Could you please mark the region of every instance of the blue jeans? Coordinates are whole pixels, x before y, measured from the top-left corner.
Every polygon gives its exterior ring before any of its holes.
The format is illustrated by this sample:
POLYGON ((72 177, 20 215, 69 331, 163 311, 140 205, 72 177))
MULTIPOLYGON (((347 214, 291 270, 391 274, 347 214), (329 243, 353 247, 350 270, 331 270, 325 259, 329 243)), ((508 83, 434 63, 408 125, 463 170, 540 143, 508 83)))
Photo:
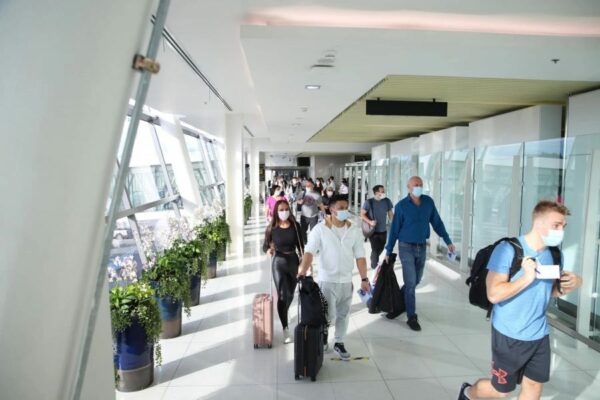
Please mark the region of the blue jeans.
POLYGON ((405 304, 408 318, 410 318, 416 315, 416 287, 421 281, 423 274, 426 256, 426 244, 414 244, 403 242, 399 242, 398 245, 399 256, 402 266, 404 285, 405 304))

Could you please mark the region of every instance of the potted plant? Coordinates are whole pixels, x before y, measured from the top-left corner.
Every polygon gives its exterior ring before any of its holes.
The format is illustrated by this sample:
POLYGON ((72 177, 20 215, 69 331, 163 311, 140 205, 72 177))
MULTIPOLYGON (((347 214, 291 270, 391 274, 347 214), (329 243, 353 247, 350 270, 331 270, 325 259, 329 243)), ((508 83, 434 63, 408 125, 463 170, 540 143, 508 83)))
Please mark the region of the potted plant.
POLYGON ((154 361, 160 366, 162 359, 159 338, 161 330, 161 322, 154 290, 146 283, 135 282, 122 286, 115 286, 110 291, 110 302, 113 342, 113 356, 115 372, 116 388, 125 392, 141 390, 151 385, 153 381, 154 361))
POLYGON ((179 239, 174 241, 172 245, 161 253, 157 255, 149 262, 149 268, 145 270, 143 277, 144 281, 148 283, 155 289, 162 323, 162 329, 161 338, 165 339, 179 336, 181 334, 182 318, 182 307, 188 317, 191 315, 190 307, 191 305, 190 282, 190 276, 188 272, 188 261, 182 248, 185 244, 179 239))
POLYGON ((207 239, 203 234, 201 229, 195 229, 191 239, 187 242, 183 240, 176 242, 184 244, 181 246, 177 246, 182 256, 186 261, 186 267, 190 280, 190 284, 191 306, 195 306, 200 304, 200 293, 202 280, 206 283, 208 277, 207 266, 208 262, 207 239))
POLYGON ((244 223, 247 223, 251 215, 252 206, 253 204, 251 195, 248 192, 244 197, 243 203, 244 211, 244 223))

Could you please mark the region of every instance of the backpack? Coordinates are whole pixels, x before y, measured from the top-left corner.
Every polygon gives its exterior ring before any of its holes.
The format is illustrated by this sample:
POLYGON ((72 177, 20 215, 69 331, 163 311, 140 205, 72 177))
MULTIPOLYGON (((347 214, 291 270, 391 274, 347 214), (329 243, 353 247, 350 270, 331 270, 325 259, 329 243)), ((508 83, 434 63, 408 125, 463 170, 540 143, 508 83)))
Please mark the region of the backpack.
POLYGON ((299 306, 300 310, 299 314, 299 323, 312 326, 328 326, 328 304, 320 288, 311 276, 307 276, 299 281, 299 306))
MULTIPOLYGON (((511 238, 505 237, 478 251, 472 265, 469 278, 467 278, 466 283, 469 287, 469 302, 473 305, 477 306, 487 311, 486 319, 489 320, 493 305, 488 299, 487 292, 486 280, 488 272, 487 266, 492 253, 496 246, 505 241, 511 245, 515 252, 509 272, 508 282, 521 269, 521 265, 524 255, 522 246, 517 238, 511 238)), ((549 247, 554 263, 560 266, 561 260, 561 255, 559 247, 549 247)), ((560 289, 560 280, 557 280, 560 289)))

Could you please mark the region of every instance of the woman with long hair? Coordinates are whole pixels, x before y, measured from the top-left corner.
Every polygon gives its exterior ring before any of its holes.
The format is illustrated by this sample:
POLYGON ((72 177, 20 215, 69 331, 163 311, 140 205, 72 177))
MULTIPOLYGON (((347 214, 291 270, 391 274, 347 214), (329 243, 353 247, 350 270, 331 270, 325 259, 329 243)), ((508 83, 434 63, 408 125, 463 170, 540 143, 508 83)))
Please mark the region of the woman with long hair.
POLYGON ((291 338, 288 325, 288 311, 293 299, 297 281, 297 275, 299 263, 298 250, 302 255, 304 243, 300 226, 290 211, 289 203, 285 200, 279 200, 275 205, 272 221, 266 229, 263 250, 273 258, 271 266, 274 282, 278 293, 277 308, 283 331, 284 343, 291 343, 291 338))

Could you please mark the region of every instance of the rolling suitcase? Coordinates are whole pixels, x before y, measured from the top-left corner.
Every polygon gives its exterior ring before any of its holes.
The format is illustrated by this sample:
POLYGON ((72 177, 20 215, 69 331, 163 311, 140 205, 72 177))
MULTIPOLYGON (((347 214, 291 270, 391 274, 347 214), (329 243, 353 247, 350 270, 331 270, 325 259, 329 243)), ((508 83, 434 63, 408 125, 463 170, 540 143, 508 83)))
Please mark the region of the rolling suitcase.
POLYGON ((311 381, 315 381, 318 373, 323 363, 324 353, 324 326, 313 326, 305 325, 300 323, 296 326, 294 334, 294 349, 295 379, 297 380, 303 377, 310 377, 311 381))
POLYGON ((273 307, 272 284, 272 275, 270 278, 270 293, 260 293, 255 295, 252 308, 254 347, 256 349, 262 347, 272 348, 273 340, 273 307))
POLYGON ((294 334, 294 352, 295 378, 296 380, 309 377, 314 381, 323 363, 324 353, 324 345, 327 341, 326 330, 328 329, 327 312, 327 304, 320 290, 311 277, 306 277, 300 283, 298 289, 298 324, 295 329, 294 334), (315 314, 322 314, 317 317, 315 314))

